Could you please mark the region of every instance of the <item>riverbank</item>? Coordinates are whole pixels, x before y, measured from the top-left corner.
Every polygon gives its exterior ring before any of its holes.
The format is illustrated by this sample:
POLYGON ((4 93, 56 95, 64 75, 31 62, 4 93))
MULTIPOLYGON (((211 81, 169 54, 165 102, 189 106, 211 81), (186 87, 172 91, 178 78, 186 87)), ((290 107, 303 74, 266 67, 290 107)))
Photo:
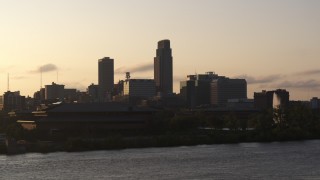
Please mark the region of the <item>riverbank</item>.
POLYGON ((193 146, 198 145, 225 144, 249 142, 263 142, 286 141, 308 140, 315 139, 320 139, 320 136, 317 136, 305 133, 293 133, 289 131, 286 133, 275 134, 276 131, 268 133, 267 132, 263 133, 252 130, 242 131, 218 130, 197 130, 199 131, 161 134, 163 135, 136 136, 126 137, 119 134, 105 137, 103 138, 85 138, 77 137, 69 138, 64 141, 45 141, 25 142, 24 144, 20 144, 19 148, 24 150, 20 151, 16 150, 9 152, 6 150, 2 149, 2 154, 14 154, 35 152, 42 153, 59 152, 57 151, 68 152, 92 151, 97 150, 108 150, 121 149, 138 148, 161 147, 193 146))

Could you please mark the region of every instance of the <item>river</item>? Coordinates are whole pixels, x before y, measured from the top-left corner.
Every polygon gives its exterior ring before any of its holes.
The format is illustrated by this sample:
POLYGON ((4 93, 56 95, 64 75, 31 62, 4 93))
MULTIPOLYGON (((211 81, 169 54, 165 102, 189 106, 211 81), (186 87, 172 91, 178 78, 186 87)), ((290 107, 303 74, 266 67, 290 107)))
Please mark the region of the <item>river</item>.
POLYGON ((320 179, 320 140, 313 140, 311 141, 281 142, 265 143, 242 143, 236 144, 204 145, 185 147, 129 149, 106 151, 76 152, 74 153, 61 152, 45 154, 33 153, 12 156, 0 155, 0 179, 110 179, 320 179))

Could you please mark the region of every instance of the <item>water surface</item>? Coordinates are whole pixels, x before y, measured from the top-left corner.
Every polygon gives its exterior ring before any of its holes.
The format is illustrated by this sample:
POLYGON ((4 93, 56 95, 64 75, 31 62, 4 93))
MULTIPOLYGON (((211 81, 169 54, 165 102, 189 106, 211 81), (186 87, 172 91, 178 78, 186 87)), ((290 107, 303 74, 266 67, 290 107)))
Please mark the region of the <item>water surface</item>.
POLYGON ((33 153, 11 156, 0 155, 0 179, 320 179, 320 140, 314 140, 312 141, 284 142, 264 143, 248 143, 217 145, 205 145, 185 147, 132 149, 109 151, 98 151, 69 153, 65 152, 51 153, 47 154, 33 153))

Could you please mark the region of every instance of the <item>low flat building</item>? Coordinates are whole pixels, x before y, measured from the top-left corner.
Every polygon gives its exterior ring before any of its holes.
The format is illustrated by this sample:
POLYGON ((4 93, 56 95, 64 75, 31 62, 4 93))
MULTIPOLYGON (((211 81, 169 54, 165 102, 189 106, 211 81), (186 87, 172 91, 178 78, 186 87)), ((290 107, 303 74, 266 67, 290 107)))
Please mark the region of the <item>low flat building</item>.
POLYGON ((75 133, 84 134, 88 132, 94 133, 98 132, 119 131, 125 131, 146 129, 152 120, 154 114, 156 110, 150 108, 144 107, 145 108, 131 106, 121 103, 110 102, 106 103, 85 103, 63 104, 57 105, 56 107, 50 108, 44 111, 34 113, 35 115, 34 121, 36 122, 36 128, 42 131, 51 132, 52 130, 59 131, 63 132, 64 134, 75 133))

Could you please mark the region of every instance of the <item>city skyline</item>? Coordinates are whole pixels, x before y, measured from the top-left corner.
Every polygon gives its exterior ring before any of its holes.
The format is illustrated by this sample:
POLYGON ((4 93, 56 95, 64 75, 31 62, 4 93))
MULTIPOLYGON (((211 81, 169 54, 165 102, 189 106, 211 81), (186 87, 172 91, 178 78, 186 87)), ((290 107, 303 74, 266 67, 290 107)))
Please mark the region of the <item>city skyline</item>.
POLYGON ((178 1, 170 1, 170 6, 157 2, 141 1, 137 2, 115 1, 96 2, 80 1, 30 1, 26 2, 14 1, 4 2, 0 8, 1 36, 0 49, 0 91, 4 93, 7 89, 7 74, 10 73, 10 91, 16 91, 20 90, 22 95, 31 96, 40 89, 40 71, 42 71, 42 86, 55 82, 59 84, 65 84, 67 88, 76 88, 83 91, 92 83, 98 84, 96 60, 106 56, 112 57, 115 61, 115 82, 121 79, 125 79, 125 72, 130 70, 132 78, 146 78, 153 79, 153 61, 157 41, 164 39, 170 39, 173 52, 174 92, 179 92, 179 81, 187 79, 187 75, 214 71, 218 74, 234 78, 245 78, 248 83, 248 98, 253 98, 253 92, 281 88, 290 91, 290 99, 309 100, 312 96, 320 97, 320 84, 319 80, 320 38, 318 34, 320 30, 320 11, 320 1, 270 1, 266 2, 248 1, 239 2, 235 1, 204 1, 198 2, 186 1, 182 4, 178 1))

